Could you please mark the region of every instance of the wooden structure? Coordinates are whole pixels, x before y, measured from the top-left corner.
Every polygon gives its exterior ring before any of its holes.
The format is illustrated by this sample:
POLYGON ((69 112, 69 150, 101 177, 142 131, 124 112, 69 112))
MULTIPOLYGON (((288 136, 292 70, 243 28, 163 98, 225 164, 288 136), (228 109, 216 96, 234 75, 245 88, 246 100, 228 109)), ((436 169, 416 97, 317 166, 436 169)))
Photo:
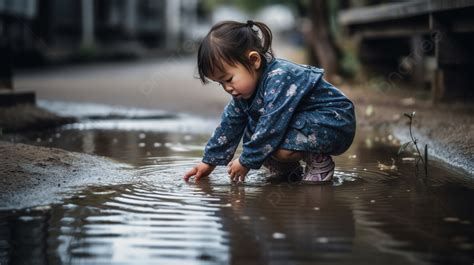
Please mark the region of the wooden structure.
POLYGON ((15 91, 13 84, 13 75, 11 55, 10 49, 0 37, 0 107, 8 107, 20 104, 34 104, 36 99, 35 98, 35 93, 31 91, 15 91))
POLYGON ((431 88, 433 101, 447 101, 465 99, 472 101, 474 94, 474 0, 423 0, 419 1, 409 1, 358 8, 341 11, 339 15, 339 22, 347 27, 349 34, 356 37, 359 41, 359 58, 365 68, 371 70, 375 69, 382 70, 389 85, 397 79, 409 79, 416 83, 421 84, 426 80, 431 88))
POLYGON ((14 21, 19 21, 28 20, 31 16, 31 10, 34 6, 33 0, 27 0, 14 2, 12 1, 8 2, 4 0, 0 2, 0 107, 8 107, 20 104, 35 104, 35 93, 31 91, 15 91, 13 81, 13 64, 12 47, 16 47, 17 43, 12 41, 9 37, 12 32, 12 28, 18 24, 14 21))
POLYGON ((13 88, 12 75, 12 66, 10 55, 10 50, 7 45, 5 45, 4 41, 0 39, 0 90, 4 89, 5 90, 12 90, 13 88))

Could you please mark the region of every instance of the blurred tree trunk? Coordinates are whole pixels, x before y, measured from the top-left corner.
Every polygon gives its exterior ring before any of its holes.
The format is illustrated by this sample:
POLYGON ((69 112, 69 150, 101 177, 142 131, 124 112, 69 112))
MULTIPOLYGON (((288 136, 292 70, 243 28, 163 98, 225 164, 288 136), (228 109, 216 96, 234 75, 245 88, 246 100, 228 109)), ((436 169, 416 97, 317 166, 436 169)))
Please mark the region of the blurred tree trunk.
POLYGON ((312 54, 313 63, 318 66, 324 68, 326 79, 333 82, 339 70, 339 62, 340 52, 331 34, 329 17, 330 15, 327 3, 327 0, 311 0, 309 6, 309 17, 311 21, 311 31, 308 38, 310 49, 310 54, 312 54))

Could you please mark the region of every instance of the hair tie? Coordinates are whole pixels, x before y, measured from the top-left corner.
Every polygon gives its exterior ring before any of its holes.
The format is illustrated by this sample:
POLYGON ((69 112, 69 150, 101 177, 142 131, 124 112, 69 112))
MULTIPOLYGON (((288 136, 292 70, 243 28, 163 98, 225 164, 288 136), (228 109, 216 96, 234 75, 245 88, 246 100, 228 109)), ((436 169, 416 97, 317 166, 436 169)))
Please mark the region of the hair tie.
POLYGON ((254 24, 253 20, 247 20, 247 26, 252 27, 254 26, 254 24))

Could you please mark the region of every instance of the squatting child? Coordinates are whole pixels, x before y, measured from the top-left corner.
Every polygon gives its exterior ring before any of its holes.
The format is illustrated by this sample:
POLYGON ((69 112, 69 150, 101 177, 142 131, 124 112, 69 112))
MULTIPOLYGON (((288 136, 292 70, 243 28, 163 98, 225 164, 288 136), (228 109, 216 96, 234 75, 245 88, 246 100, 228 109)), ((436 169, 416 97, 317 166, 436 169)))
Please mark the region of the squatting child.
POLYGON ((263 23, 249 20, 245 23, 230 21, 224 21, 213 26, 200 45, 197 58, 199 75, 202 82, 206 83, 211 80, 219 83, 232 98, 225 108, 219 125, 208 142, 202 161, 186 173, 184 178, 187 182, 192 176, 197 180, 210 174, 217 165, 227 165, 231 181, 244 181, 249 169, 258 169, 263 165, 269 169, 273 177, 282 178, 290 178, 316 184, 326 183, 332 180, 335 165, 330 155, 338 155, 347 150, 352 143, 356 127, 354 107, 351 101, 338 89, 323 79, 323 70, 312 66, 300 65, 286 60, 275 58, 271 49, 272 33, 268 26, 263 23), (243 150, 239 158, 232 160, 237 147, 243 136, 243 150), (307 164, 304 170, 300 165, 301 159, 307 164))

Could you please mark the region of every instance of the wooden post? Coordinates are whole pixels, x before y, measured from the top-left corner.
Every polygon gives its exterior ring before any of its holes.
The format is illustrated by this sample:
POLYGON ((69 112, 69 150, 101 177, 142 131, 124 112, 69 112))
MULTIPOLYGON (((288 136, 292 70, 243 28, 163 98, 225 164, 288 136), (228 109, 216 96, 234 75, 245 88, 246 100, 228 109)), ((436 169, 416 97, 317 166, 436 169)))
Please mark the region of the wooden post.
POLYGON ((82 12, 82 46, 87 47, 95 46, 94 45, 95 41, 94 40, 94 1, 92 0, 82 0, 81 4, 82 12))
POLYGON ((126 0, 125 5, 125 14, 124 21, 126 33, 128 37, 132 37, 136 34, 137 22, 138 21, 137 14, 138 14, 137 9, 137 4, 138 4, 136 0, 126 0))
POLYGON ((166 48, 171 49, 176 49, 179 44, 179 34, 181 26, 180 24, 181 8, 181 0, 166 0, 166 28, 166 48))
POLYGON ((412 53, 411 51, 412 61, 412 74, 414 83, 418 86, 420 86, 424 84, 425 78, 424 60, 425 56, 425 52, 423 46, 423 39, 421 35, 416 35, 411 38, 411 45, 412 53))
POLYGON ((4 19, 3 20, 3 31, 4 35, 0 37, 0 108, 14 106, 20 104, 35 104, 35 93, 27 91, 14 91, 13 76, 13 50, 8 37, 11 37, 12 29, 11 29, 13 24, 11 20, 8 16, 5 16, 0 18, 4 19))
POLYGON ((432 94, 434 103, 442 101, 451 101, 457 99, 464 99, 474 97, 474 90, 471 88, 474 81, 474 76, 472 73, 472 68, 474 65, 474 53, 469 43, 473 40, 465 36, 451 32, 441 19, 432 14, 430 16, 430 29, 432 32, 432 38, 435 44, 435 55, 437 66, 432 84, 432 94))

